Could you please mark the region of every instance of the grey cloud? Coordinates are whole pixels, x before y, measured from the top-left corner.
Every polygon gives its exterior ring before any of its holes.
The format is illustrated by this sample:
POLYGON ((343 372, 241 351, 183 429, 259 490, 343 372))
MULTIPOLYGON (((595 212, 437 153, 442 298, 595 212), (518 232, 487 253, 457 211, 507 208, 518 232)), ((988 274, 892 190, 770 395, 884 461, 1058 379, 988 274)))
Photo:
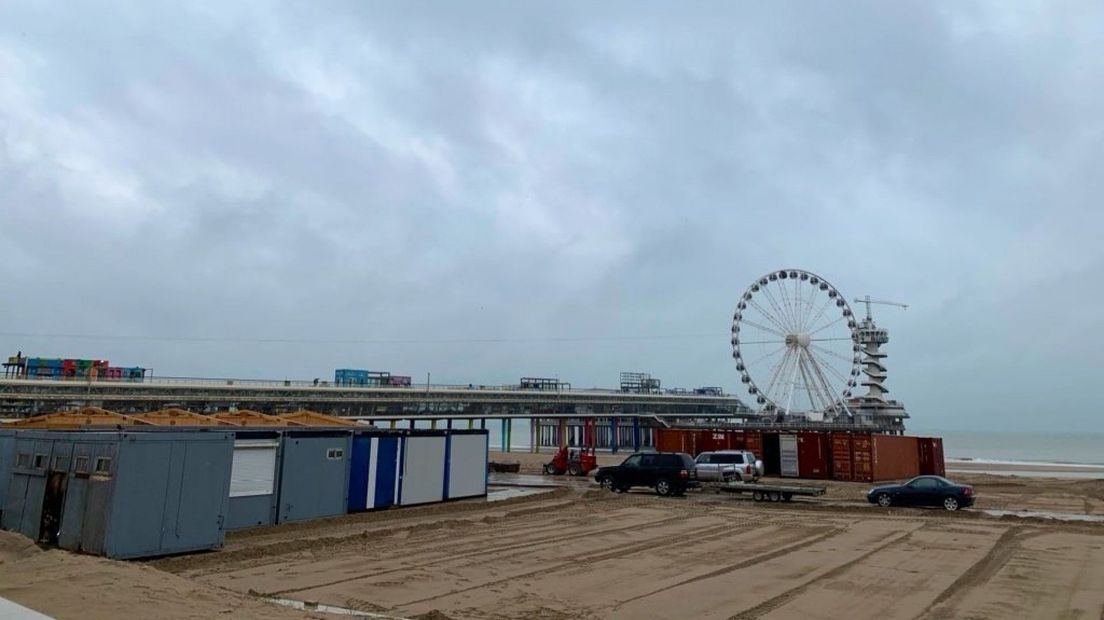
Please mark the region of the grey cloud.
POLYGON ((274 344, 42 339, 0 336, 0 347, 51 355, 107 356, 177 374, 322 377, 338 366, 366 366, 466 383, 506 382, 528 374, 558 374, 578 385, 611 385, 619 370, 648 369, 673 385, 738 385, 726 341, 731 308, 746 284, 765 271, 792 264, 820 272, 852 297, 867 294, 908 301, 910 310, 879 309, 878 320, 891 329, 889 386, 923 426, 1047 425, 1101 427, 1085 386, 1098 366, 1093 340, 1104 256, 1099 246, 1104 58, 1096 4, 884 3, 734 5, 443 3, 333 3, 322 7, 195 3, 185 7, 154 2, 110 7, 47 3, 0 7, 0 279, 6 286, 0 321, 19 332, 341 340, 506 338, 496 344, 274 344), (654 341, 534 342, 532 337, 594 335, 655 336, 654 341))

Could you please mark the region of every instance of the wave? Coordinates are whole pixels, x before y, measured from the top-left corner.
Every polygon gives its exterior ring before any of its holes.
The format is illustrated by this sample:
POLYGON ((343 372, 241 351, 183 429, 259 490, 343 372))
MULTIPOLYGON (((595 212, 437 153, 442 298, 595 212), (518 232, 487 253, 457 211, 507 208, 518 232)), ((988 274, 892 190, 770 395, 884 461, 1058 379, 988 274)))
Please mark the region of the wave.
POLYGON ((1021 466, 1036 466, 1091 469, 1099 469, 1104 470, 1104 464, 1098 463, 1086 463, 1067 461, 1012 460, 1010 459, 998 459, 971 457, 947 457, 945 462, 952 463, 970 463, 990 465, 1021 466))

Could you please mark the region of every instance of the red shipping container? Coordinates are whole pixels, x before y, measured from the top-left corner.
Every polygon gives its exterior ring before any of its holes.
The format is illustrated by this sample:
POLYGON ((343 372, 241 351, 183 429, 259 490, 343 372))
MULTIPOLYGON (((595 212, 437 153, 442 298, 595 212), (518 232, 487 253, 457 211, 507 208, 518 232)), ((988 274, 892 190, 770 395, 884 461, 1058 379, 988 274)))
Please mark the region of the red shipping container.
POLYGON ((933 458, 933 475, 946 476, 945 461, 945 457, 943 447, 943 442, 942 438, 931 438, 933 458))
POLYGON ((919 458, 919 470, 922 475, 934 475, 945 476, 945 464, 943 454, 941 438, 918 438, 919 458))
POLYGON ((761 431, 753 431, 749 430, 744 433, 744 445, 743 449, 750 451, 755 455, 757 459, 763 460, 762 439, 762 435, 761 431))
POLYGON ((830 451, 828 447, 828 437, 825 433, 811 432, 802 432, 797 434, 798 460, 798 474, 800 478, 823 479, 829 477, 829 471, 830 451))
POLYGON ((911 478, 920 474, 918 438, 892 435, 872 435, 872 468, 874 481, 897 480, 911 478))
POLYGON ((855 434, 851 436, 852 458, 852 477, 853 481, 870 482, 874 481, 873 472, 873 443, 871 434, 855 434))
POLYGON ((850 434, 846 433, 833 432, 830 436, 831 446, 832 470, 832 478, 836 480, 847 481, 853 480, 852 461, 852 438, 850 434))

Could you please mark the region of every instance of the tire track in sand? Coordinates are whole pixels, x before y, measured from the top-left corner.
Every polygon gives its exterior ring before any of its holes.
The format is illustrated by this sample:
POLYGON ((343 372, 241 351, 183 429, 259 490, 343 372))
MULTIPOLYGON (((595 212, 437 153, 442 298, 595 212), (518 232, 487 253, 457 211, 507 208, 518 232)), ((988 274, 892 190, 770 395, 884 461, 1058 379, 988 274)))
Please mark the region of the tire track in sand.
MULTIPOLYGON (((661 550, 686 545, 686 541, 675 536, 668 542, 658 543, 650 539, 601 553, 586 552, 567 557, 557 563, 526 572, 420 599, 408 601, 394 605, 393 609, 426 602, 450 596, 539 575, 548 574, 561 569, 577 566, 580 561, 592 564, 607 560, 623 558, 637 553, 661 550)), ((703 535, 694 534, 693 543, 705 542, 716 538, 733 536, 732 523, 725 523, 707 529, 703 535)), ((835 535, 833 532, 826 535, 835 535)))
POLYGON ((956 617, 955 606, 972 589, 989 581, 1011 558, 1019 549, 1022 541, 1035 534, 1022 526, 1013 526, 1006 530, 994 543, 986 555, 977 561, 944 590, 917 616, 917 620, 942 620, 956 617))
POLYGON ((669 585, 651 592, 620 601, 611 609, 615 610, 626 604, 642 599, 657 595, 670 590, 704 580, 716 577, 761 563, 787 554, 818 543, 843 533, 846 528, 835 527, 822 532, 776 549, 752 556, 744 559, 739 562, 727 565, 709 572, 669 585))
POLYGON ((884 549, 910 537, 916 531, 923 529, 928 525, 923 525, 910 531, 889 536, 882 543, 853 559, 837 566, 826 572, 800 585, 790 589, 756 606, 729 617, 729 620, 751 620, 759 618, 784 605, 822 580, 833 578, 845 572, 852 567, 884 549))
MULTIPOLYGON (((276 597, 329 586, 400 572, 433 567, 443 562, 468 559, 486 555, 496 555, 518 550, 528 551, 536 547, 559 543, 565 539, 561 532, 555 535, 534 539, 510 545, 485 547, 479 550, 435 559, 385 570, 348 577, 323 583, 266 593, 265 595, 276 597)), ((649 529, 686 521, 682 515, 631 526, 635 529, 649 529)), ((589 531, 574 532, 572 536, 597 536, 625 531, 624 525, 589 531)), ((715 527, 731 528, 730 524, 715 527)))

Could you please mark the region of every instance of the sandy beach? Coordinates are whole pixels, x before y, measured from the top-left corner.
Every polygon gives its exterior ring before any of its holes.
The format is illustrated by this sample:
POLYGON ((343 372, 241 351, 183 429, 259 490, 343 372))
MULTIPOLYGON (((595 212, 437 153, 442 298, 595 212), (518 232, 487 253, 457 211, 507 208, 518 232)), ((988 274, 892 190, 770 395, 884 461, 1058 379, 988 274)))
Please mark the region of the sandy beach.
MULTIPOLYGON (((770 618, 1099 618, 1104 607, 1104 480, 1034 479, 972 474, 959 477, 974 485, 980 497, 976 510, 879 509, 862 500, 867 484, 829 482, 825 497, 788 504, 761 504, 725 494, 697 492, 682 498, 660 498, 643 490, 624 495, 603 492, 580 479, 542 479, 569 484, 500 502, 471 501, 358 515, 230 533, 223 551, 137 562, 118 562, 38 548, 15 534, 0 533, 0 595, 58 618, 146 617, 152 613, 165 618, 333 618, 333 614, 284 608, 264 599, 285 599, 362 611, 374 617, 431 619, 770 618), (1037 517, 1044 513, 1079 516, 1094 522, 1067 522, 1037 517), (1004 515, 1000 510, 1033 515, 1028 518, 1004 515)), ((494 454, 491 460, 520 462, 524 472, 536 472, 548 455, 494 454)), ((618 461, 622 456, 602 455, 602 461, 618 461)))

